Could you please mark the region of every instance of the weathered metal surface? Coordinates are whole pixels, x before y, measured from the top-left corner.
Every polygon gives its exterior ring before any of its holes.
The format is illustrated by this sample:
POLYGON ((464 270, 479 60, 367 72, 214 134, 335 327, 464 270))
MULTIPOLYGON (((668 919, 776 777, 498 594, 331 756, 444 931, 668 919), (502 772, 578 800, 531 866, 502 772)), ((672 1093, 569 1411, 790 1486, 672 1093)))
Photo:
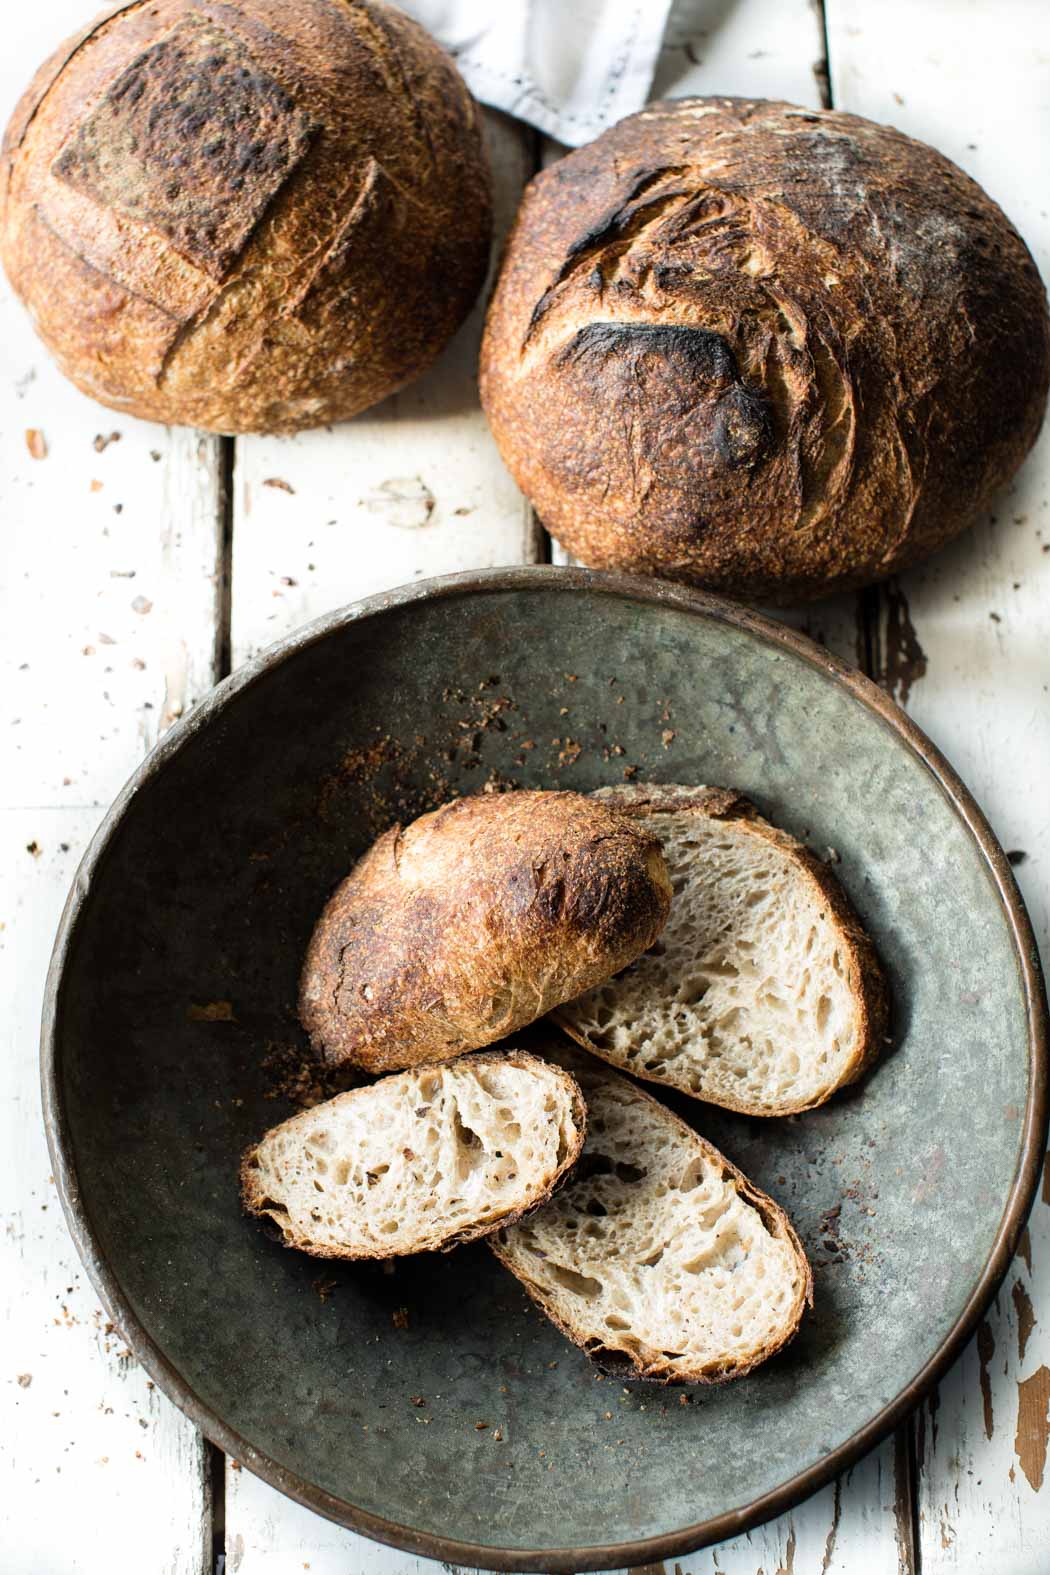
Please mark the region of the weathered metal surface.
POLYGON ((1045 1005, 1030 933, 1005 858, 951 770, 881 692, 799 637, 732 606, 663 587, 551 569, 518 569, 442 581, 376 598, 290 637, 219 688, 166 739, 115 806, 81 870, 59 939, 44 1030, 45 1090, 59 1187, 92 1275, 143 1362, 210 1435, 247 1465, 323 1512, 409 1549, 494 1567, 542 1569, 642 1563, 722 1537, 785 1507, 847 1465, 902 1415, 971 1333, 1014 1249, 1041 1165, 1046 1113, 1045 1005), (235 1173, 239 1149, 285 1111, 264 1058, 302 1047, 294 1011, 296 971, 309 929, 328 890, 382 822, 486 782, 580 786, 621 779, 626 765, 640 775, 745 786, 774 819, 840 856, 839 872, 880 947, 894 988, 895 1044, 858 1090, 807 1116, 763 1124, 694 1106, 687 1113, 793 1213, 816 1264, 818 1307, 791 1351, 745 1382, 690 1399, 599 1380, 480 1248, 382 1273, 318 1265, 274 1246, 239 1212, 235 1173))

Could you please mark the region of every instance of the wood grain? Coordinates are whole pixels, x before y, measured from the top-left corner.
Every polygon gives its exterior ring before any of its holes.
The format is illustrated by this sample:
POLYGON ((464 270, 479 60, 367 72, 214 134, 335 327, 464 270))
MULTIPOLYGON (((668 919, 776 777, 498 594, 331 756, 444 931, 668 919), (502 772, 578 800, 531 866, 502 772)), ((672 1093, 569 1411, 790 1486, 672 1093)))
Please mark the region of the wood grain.
POLYGON ((2 1395, 0 1526, 3 1567, 9 1571, 133 1575, 149 1566, 179 1575, 204 1575, 210 1564, 210 1526, 203 1440, 143 1373, 97 1301, 68 1235, 52 1179, 38 1106, 37 1028, 50 944, 79 852, 99 819, 95 808, 0 808, 0 888, 4 892, 0 942, 0 983, 6 1007, 0 1061, 0 1103, 8 1116, 7 1139, 0 1147, 0 1273, 5 1361, 2 1395))

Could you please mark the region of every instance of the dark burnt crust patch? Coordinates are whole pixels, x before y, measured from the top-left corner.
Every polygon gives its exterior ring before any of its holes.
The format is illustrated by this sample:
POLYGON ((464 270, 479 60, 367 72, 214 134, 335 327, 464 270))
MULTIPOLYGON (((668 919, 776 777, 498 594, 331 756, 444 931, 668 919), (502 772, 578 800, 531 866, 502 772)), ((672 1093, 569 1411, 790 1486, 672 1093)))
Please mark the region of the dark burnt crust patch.
POLYGON ((628 389, 643 387, 645 359, 654 357, 670 371, 681 370, 683 388, 715 395, 716 403, 712 419, 712 438, 720 459, 730 469, 759 464, 772 448, 774 426, 771 402, 763 389, 746 385, 741 378, 734 352, 723 336, 714 331, 685 325, 621 321, 587 323, 556 353, 555 362, 560 367, 575 365, 597 375, 599 384, 613 369, 628 389))
POLYGON ((52 174, 99 204, 125 214, 165 236, 178 252, 218 281, 225 277, 269 203, 305 156, 315 127, 278 82, 251 60, 242 41, 202 18, 190 15, 130 63, 54 160, 52 174))

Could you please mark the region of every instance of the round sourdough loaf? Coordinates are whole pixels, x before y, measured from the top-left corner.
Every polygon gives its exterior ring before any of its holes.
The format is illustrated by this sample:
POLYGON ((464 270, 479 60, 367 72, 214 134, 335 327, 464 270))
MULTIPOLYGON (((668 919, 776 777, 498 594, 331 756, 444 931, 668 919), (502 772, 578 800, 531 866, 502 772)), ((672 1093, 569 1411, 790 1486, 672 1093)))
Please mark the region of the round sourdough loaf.
POLYGON ((378 0, 154 0, 117 6, 62 45, 38 72, 8 123, 0 166, 0 237, 5 270, 63 371, 87 394, 132 415, 226 432, 297 429, 351 417, 418 375, 457 329, 483 284, 491 237, 490 181, 475 104, 450 60, 417 24, 378 0))
POLYGON ((1046 295, 1030 253, 996 204, 944 156, 900 133, 845 113, 809 111, 781 103, 721 98, 656 102, 537 176, 526 191, 489 312, 482 354, 482 399, 504 459, 552 534, 587 565, 647 572, 744 596, 788 602, 870 582, 920 559, 971 523, 1020 463, 1039 431, 1050 372, 1046 295))

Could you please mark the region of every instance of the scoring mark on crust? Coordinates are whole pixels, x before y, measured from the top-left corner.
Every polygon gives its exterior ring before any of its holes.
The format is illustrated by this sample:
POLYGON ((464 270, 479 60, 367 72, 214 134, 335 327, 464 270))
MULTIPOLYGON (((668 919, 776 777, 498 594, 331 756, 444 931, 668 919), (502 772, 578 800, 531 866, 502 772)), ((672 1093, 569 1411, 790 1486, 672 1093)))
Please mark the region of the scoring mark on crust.
POLYGON ((180 319, 162 306, 95 265, 58 232, 36 204, 28 217, 25 235, 25 256, 48 255, 50 289, 37 301, 34 314, 39 332, 48 344, 62 344, 64 332, 63 303, 76 299, 80 311, 79 329, 87 359, 79 371, 88 392, 114 394, 102 378, 95 380, 101 369, 119 360, 129 340, 134 343, 137 369, 143 377, 155 382, 179 333, 180 319))
MULTIPOLYGON (((391 266, 392 241, 412 222, 411 209, 419 206, 419 199, 392 177, 389 171, 371 155, 360 168, 355 168, 333 207, 338 219, 327 242, 317 248, 314 265, 304 272, 297 288, 290 293, 280 313, 295 319, 312 331, 321 331, 325 315, 338 318, 344 326, 350 321, 352 299, 363 300, 369 270, 378 281, 391 266), (355 270, 352 277, 347 266, 351 252, 354 256, 355 270)), ((425 307, 417 301, 415 309, 420 314, 425 307)))
POLYGON ((137 219, 167 238, 180 253, 217 280, 224 278, 268 204, 306 154, 314 127, 284 89, 253 61, 242 42, 210 22, 191 16, 136 57, 126 68, 55 159, 52 174, 95 201, 137 219))

